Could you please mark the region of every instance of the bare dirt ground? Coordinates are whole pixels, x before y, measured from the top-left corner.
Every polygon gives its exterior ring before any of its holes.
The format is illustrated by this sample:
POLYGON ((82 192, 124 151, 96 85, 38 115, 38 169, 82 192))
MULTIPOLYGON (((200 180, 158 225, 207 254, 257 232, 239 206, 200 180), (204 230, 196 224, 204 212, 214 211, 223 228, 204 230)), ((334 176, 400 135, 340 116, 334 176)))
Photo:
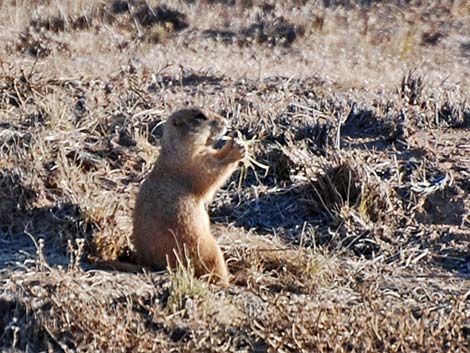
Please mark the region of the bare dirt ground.
POLYGON ((3 0, 0 5, 0 349, 11 352, 470 352, 470 2, 463 1, 208 1, 96 1, 3 0), (227 117, 246 142, 254 162, 243 166, 210 207, 211 219, 233 276, 231 289, 222 289, 193 278, 188 271, 132 274, 98 269, 96 262, 113 259, 132 261, 131 214, 136 190, 158 154, 161 124, 171 111, 190 105, 201 105, 227 117))

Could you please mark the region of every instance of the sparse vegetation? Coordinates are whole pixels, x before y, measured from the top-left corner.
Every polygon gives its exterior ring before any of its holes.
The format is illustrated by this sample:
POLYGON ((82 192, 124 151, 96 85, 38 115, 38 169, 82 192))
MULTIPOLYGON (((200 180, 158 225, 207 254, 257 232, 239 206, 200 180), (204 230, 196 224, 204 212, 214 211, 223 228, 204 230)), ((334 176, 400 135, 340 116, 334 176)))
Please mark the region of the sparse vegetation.
POLYGON ((470 352, 470 54, 470 15, 468 1, 253 1, 20 0, 0 2, 0 350, 10 352, 128 352, 166 351, 189 352, 470 352), (251 157, 209 207, 213 224, 233 276, 231 289, 222 289, 195 278, 183 258, 181 268, 168 272, 125 273, 100 269, 96 263, 105 260, 134 261, 130 240, 133 202, 137 188, 158 154, 163 121, 173 110, 190 105, 201 105, 227 117, 235 131, 244 138, 251 157))

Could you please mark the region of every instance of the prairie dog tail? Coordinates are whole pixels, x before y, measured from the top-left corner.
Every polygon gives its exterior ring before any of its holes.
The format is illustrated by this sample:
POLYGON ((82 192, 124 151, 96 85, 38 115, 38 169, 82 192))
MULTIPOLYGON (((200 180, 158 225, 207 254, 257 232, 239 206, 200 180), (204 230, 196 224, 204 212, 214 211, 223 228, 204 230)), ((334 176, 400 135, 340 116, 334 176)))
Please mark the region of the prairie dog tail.
POLYGON ((126 272, 135 273, 142 272, 144 268, 144 266, 127 262, 123 262, 115 260, 116 261, 107 261, 99 262, 95 264, 98 268, 106 270, 110 270, 126 272))

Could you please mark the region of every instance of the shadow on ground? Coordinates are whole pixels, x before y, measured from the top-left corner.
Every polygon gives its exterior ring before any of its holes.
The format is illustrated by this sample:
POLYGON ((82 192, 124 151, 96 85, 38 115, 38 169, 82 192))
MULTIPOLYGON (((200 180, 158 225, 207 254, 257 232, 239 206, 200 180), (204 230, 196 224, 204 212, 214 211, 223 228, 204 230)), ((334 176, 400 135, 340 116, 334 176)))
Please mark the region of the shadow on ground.
POLYGON ((310 185, 305 184, 287 189, 270 189, 263 193, 258 195, 248 194, 243 195, 234 193, 230 194, 233 198, 220 206, 211 210, 211 220, 216 223, 232 222, 235 226, 249 230, 253 229, 262 234, 274 234, 291 242, 298 242, 300 236, 307 228, 325 221, 320 213, 316 213, 311 210, 303 200, 307 194, 312 192, 310 185))
POLYGON ((0 175, 0 268, 7 267, 34 257, 37 252, 37 247, 41 238, 44 242, 43 252, 49 264, 59 264, 64 265, 68 263, 68 241, 83 238, 89 242, 95 229, 95 225, 88 221, 83 211, 78 205, 67 202, 60 202, 52 206, 36 207, 34 203, 38 193, 30 187, 24 184, 20 175, 11 170, 1 169, 0 175))

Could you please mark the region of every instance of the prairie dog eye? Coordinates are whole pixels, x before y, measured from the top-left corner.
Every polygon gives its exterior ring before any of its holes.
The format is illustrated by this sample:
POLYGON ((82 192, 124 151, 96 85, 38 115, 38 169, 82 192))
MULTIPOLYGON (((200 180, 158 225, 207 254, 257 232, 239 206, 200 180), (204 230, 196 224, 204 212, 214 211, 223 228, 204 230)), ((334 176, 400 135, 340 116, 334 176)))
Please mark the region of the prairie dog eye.
POLYGON ((197 122, 198 121, 202 122, 208 120, 208 119, 203 113, 199 113, 194 116, 194 118, 197 122))

